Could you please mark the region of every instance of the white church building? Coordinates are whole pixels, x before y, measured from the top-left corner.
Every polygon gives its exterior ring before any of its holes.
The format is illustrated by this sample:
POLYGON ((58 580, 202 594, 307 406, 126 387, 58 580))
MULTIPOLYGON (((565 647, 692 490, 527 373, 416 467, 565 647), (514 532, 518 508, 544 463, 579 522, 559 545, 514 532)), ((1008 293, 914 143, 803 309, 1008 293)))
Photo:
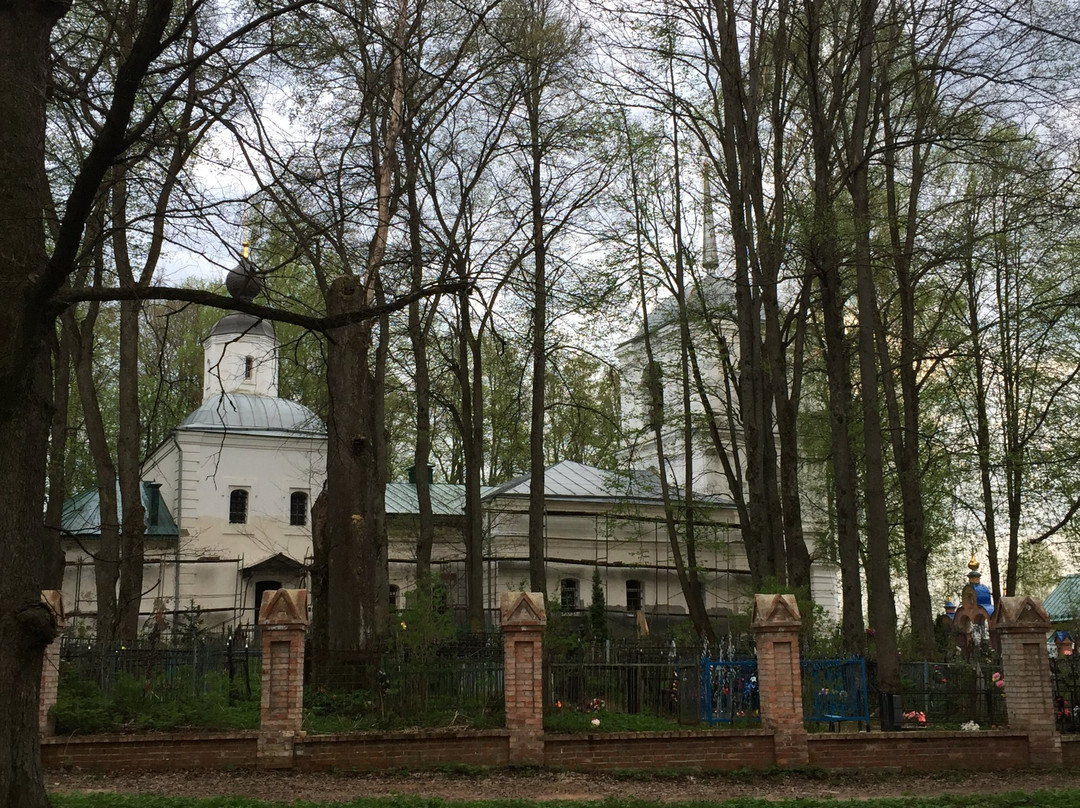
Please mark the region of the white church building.
MULTIPOLYGON (((159 615, 174 619, 196 607, 207 627, 254 623, 263 590, 307 585, 311 551, 310 509, 326 475, 326 428, 319 418, 302 404, 278 397, 278 341, 270 322, 232 312, 219 319, 205 339, 203 401, 146 460, 142 472, 147 524, 142 612, 144 623, 159 615)), ((600 570, 609 611, 627 615, 638 625, 652 621, 667 624, 687 613, 664 525, 664 508, 655 474, 640 470, 611 472, 564 460, 548 469, 545 476, 545 525, 549 594, 568 612, 588 607, 594 568, 600 570)), ((528 475, 485 490, 485 609, 491 621, 497 620, 500 593, 523 587, 528 580, 528 475)), ((719 616, 744 612, 752 596, 736 511, 729 497, 716 489, 701 493, 702 522, 698 561, 710 613, 719 616)), ((92 630, 95 602, 93 559, 94 537, 101 531, 96 490, 66 501, 64 516, 66 563, 63 591, 71 623, 92 630)), ((447 586, 449 605, 464 608, 463 486, 436 483, 431 487, 437 532, 432 564, 447 586)), ((398 607, 414 581, 417 508, 414 484, 390 483, 386 493, 390 548, 390 597, 398 607)), ((815 576, 814 599, 837 614, 835 570, 823 569, 815 576)))

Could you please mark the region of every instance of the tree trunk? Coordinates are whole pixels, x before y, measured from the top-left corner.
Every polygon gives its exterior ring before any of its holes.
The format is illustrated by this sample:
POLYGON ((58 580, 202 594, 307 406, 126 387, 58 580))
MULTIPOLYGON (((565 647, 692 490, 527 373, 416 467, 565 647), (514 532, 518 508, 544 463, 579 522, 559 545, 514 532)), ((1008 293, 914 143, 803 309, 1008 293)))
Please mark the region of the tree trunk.
MULTIPOLYGON (((998 603, 1002 594, 997 542, 991 460, 991 446, 988 407, 988 386, 985 378, 982 333, 980 324, 978 290, 973 257, 969 254, 966 258, 966 280, 968 315, 968 334, 970 341, 975 379, 976 445, 981 490, 985 537, 987 542, 989 565, 994 603, 998 603)), ((969 249, 974 249, 974 225, 972 221, 968 234, 969 249)))
POLYGON ((50 383, 46 340, 53 323, 34 292, 46 264, 44 212, 48 198, 44 178, 45 104, 50 61, 49 36, 55 21, 66 9, 62 4, 28 0, 11 0, 0 5, 0 154, 4 155, 5 178, 0 187, 0 301, 0 467, 5 475, 0 490, 0 650, 0 804, 8 808, 47 808, 41 763, 38 724, 39 692, 43 651, 55 636, 56 626, 40 595, 49 566, 55 564, 59 553, 58 533, 43 529, 46 461, 50 420, 50 383))
POLYGON ((532 66, 529 72, 534 85, 526 90, 525 99, 529 121, 530 149, 529 181, 532 224, 533 278, 532 345, 532 378, 530 432, 530 487, 528 533, 530 589, 547 595, 545 532, 545 461, 544 442, 546 413, 545 408, 547 357, 546 351, 547 303, 546 240, 542 191, 544 146, 540 133, 541 92, 539 73, 539 66, 532 66))
MULTIPOLYGON (((483 467, 484 405, 482 346, 483 323, 478 330, 475 338, 471 335, 468 316, 461 324, 467 336, 467 346, 471 353, 467 367, 471 373, 471 381, 467 394, 472 399, 468 408, 470 418, 465 421, 466 429, 471 431, 472 439, 468 451, 468 464, 472 471, 467 470, 466 495, 467 544, 466 549, 468 609, 470 632, 482 632, 485 627, 484 569, 484 536, 481 477, 483 467)), ((468 306, 467 295, 462 293, 462 306, 468 306)))
MULTIPOLYGON (((44 504, 45 462, 49 421, 49 391, 46 353, 25 352, 8 331, 0 339, 0 364, 3 368, 0 398, 0 466, 7 471, 0 493, 0 645, 0 701, 5 715, 0 724, 0 804, 8 808, 45 808, 48 804, 43 783, 38 726, 39 692, 43 651, 55 636, 56 628, 51 612, 42 604, 40 595, 48 561, 54 561, 60 549, 56 532, 42 530, 41 515, 44 504), (20 367, 13 365, 18 356, 20 367)), ((22 261, 7 263, 0 277, 0 291, 6 300, 19 299, 8 294, 16 290, 7 268, 28 267, 24 257, 22 261)), ((31 334, 46 336, 42 324, 23 321, 31 334)), ((0 219, 12 222, 5 204, 0 201, 0 219)), ((0 235, 0 246, 13 247, 10 236, 0 235)), ((0 52, 8 45, 0 33, 0 52)))
MULTIPOLYGON (((376 411, 374 405, 375 381, 370 365, 373 323, 369 319, 332 330, 328 335, 327 358, 328 413, 326 550, 327 554, 327 612, 329 651, 374 651, 378 648, 386 628, 376 623, 377 601, 387 604, 389 585, 385 554, 380 559, 376 502, 385 493, 378 490, 377 458, 376 411)), ((366 306, 362 282, 353 276, 341 276, 332 283, 327 293, 327 314, 332 316, 360 311, 366 306)))
POLYGON ((116 591, 119 576, 120 556, 120 531, 118 521, 117 476, 104 425, 93 372, 94 340, 94 328, 99 308, 98 303, 91 303, 80 327, 80 347, 76 362, 76 373, 88 445, 93 459, 98 496, 99 522, 99 536, 92 550, 95 582, 96 634, 98 640, 107 643, 115 639, 118 625, 118 605, 116 591))
MULTIPOLYGON (((62 323, 56 326, 57 336, 53 344, 53 375, 52 420, 50 425, 48 479, 48 497, 45 516, 46 527, 58 536, 62 523, 63 504, 67 495, 67 445, 69 408, 72 379, 71 366, 76 347, 76 337, 70 324, 62 323)), ((62 551, 53 555, 56 562, 48 572, 43 589, 62 589, 64 572, 64 559, 62 551)))
MULTIPOLYGON (((427 351, 427 330, 421 310, 420 300, 416 299, 408 306, 408 326, 414 366, 414 386, 416 398, 416 443, 413 458, 419 520, 416 553, 416 577, 418 582, 426 580, 430 575, 431 556, 434 539, 434 522, 428 473, 431 447, 430 380, 427 351)), ((418 196, 418 159, 410 130, 403 139, 406 149, 406 184, 412 291, 418 293, 422 290, 424 261, 421 233, 421 214, 418 196)))
MULTIPOLYGON (((144 570, 145 513, 142 501, 140 457, 141 417, 139 402, 139 318, 142 306, 136 299, 120 302, 118 398, 118 428, 116 454, 121 508, 119 580, 116 635, 120 640, 134 640, 138 634, 144 570)), ((126 169, 117 166, 112 192, 113 252, 121 285, 130 288, 136 284, 129 255, 127 235, 128 215, 126 169)), ((150 265, 145 272, 145 282, 149 283, 152 270, 150 265)))
POLYGON ((845 334, 844 310, 847 297, 841 272, 838 225, 834 211, 835 166, 833 156, 838 116, 835 111, 842 88, 829 86, 830 72, 822 57, 822 26, 820 2, 807 3, 806 79, 813 157, 813 217, 809 246, 810 260, 820 282, 827 382, 838 556, 841 570, 842 612, 842 634, 845 650, 852 655, 864 652, 866 640, 863 607, 863 570, 858 520, 857 477, 851 430, 853 406, 847 338, 845 334))
POLYGON ((870 131, 873 76, 873 46, 877 0, 862 0, 859 12, 857 97, 848 147, 849 186, 853 209, 857 305, 858 311, 858 354, 862 402, 865 461, 865 503, 870 563, 870 582, 873 595, 873 625, 876 640, 879 685, 882 692, 897 693, 900 683, 895 603, 892 590, 889 527, 884 481, 884 466, 875 329, 877 305, 870 244, 870 198, 865 144, 870 131))
MULTIPOLYGON (((896 278, 901 320, 898 368, 902 411, 892 372, 882 373, 892 447, 901 493, 906 568, 912 633, 915 646, 923 659, 932 658, 936 648, 933 610, 930 597, 928 574, 929 551, 925 538, 925 513, 921 486, 920 393, 917 376, 918 361, 915 330, 917 277, 912 271, 916 230, 921 222, 919 200, 924 174, 924 151, 929 134, 925 126, 925 115, 920 109, 912 140, 908 190, 905 209, 901 211, 895 168, 900 150, 890 112, 889 82, 887 78, 883 105, 883 137, 887 151, 885 160, 886 200, 892 264, 896 278)), ((893 365, 887 337, 879 313, 875 327, 881 366, 886 369, 893 365)), ((916 91, 917 97, 926 93, 916 91)))
POLYGON ((117 611, 117 639, 134 640, 139 632, 139 617, 143 586, 145 523, 145 515, 142 499, 140 465, 140 446, 141 420, 138 398, 138 353, 140 304, 136 301, 122 301, 120 305, 120 355, 117 454, 121 509, 119 588, 117 611))
MULTIPOLYGON (((316 498, 311 509, 312 560, 310 570, 309 587, 312 603, 312 614, 309 632, 310 644, 317 653, 324 655, 329 648, 328 558, 327 543, 327 491, 325 486, 316 498)), ((256 610, 261 609, 261 603, 255 603, 256 610)))

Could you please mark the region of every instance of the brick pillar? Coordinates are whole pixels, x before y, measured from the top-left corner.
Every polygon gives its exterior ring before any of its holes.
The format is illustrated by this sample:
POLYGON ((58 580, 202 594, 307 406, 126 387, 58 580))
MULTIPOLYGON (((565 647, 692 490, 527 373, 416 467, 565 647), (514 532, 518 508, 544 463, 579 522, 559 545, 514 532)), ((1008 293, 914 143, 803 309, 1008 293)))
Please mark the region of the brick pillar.
POLYGON ((509 762, 513 764, 542 765, 544 761, 542 634, 547 621, 543 593, 505 592, 501 596, 501 622, 504 639, 504 680, 506 715, 506 726, 510 731, 509 762))
POLYGON ((39 693, 39 729, 42 737, 49 737, 55 735, 55 720, 50 713, 57 700, 61 637, 59 630, 63 628, 65 621, 62 593, 58 590, 43 590, 41 596, 43 601, 54 614, 58 629, 57 636, 44 652, 39 693))
POLYGON ((308 624, 306 590, 278 590, 264 592, 259 617, 262 641, 261 704, 260 734, 258 744, 258 765, 265 768, 290 768, 293 764, 294 739, 302 733, 303 683, 306 628, 308 624))
POLYGON ((782 767, 809 765, 808 743, 803 716, 799 643, 801 617, 794 596, 756 594, 754 601, 752 627, 755 633, 758 667, 758 680, 762 727, 774 732, 775 764, 782 767))
POLYGON ((1042 605, 1031 597, 1003 597, 990 622, 991 631, 997 634, 1002 656, 1002 672, 1005 682, 1006 704, 1010 728, 1028 732, 1029 764, 1035 766, 1060 765, 1062 761, 1061 740, 1056 727, 1046 639, 1051 630, 1051 623, 1042 605))

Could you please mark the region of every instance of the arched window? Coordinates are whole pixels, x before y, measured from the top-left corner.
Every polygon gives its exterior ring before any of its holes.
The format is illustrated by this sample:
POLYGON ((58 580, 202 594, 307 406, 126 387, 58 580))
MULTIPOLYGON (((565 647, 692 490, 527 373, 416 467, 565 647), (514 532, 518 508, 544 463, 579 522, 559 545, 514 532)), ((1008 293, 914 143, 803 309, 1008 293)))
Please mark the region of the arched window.
POLYGON ((569 578, 561 580, 560 587, 560 603, 563 611, 573 611, 578 609, 579 583, 577 579, 569 578))
POLYGON ((644 600, 643 599, 643 585, 641 581, 637 580, 626 580, 626 607, 627 611, 639 611, 643 609, 644 600))
POLYGON ((295 526, 303 526, 307 525, 308 496, 306 492, 296 491, 291 494, 290 499, 290 525, 295 526))
POLYGON ((252 356, 246 356, 244 362, 244 379, 249 380, 253 377, 254 367, 254 361, 252 356))
POLYGON ((229 522, 232 524, 244 524, 247 522, 248 506, 248 492, 246 489, 238 488, 232 490, 230 494, 229 507, 229 522))

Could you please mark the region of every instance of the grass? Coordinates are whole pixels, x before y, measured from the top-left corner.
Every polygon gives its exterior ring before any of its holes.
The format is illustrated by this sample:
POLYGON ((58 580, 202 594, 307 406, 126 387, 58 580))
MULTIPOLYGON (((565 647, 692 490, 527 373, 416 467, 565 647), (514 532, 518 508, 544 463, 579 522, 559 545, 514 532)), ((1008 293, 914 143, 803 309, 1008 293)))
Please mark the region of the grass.
POLYGON ((53 709, 58 734, 89 734, 111 732, 165 731, 190 728, 224 730, 258 729, 260 719, 260 696, 257 679, 250 695, 222 675, 208 676, 202 689, 193 687, 190 675, 179 675, 169 679, 160 675, 147 678, 119 674, 110 690, 105 691, 92 682, 62 672, 57 703, 53 709))
POLYGON ((236 797, 218 797, 201 799, 139 795, 117 795, 101 793, 78 795, 53 795, 52 801, 55 808, 285 808, 439 808, 588 808, 711 808, 718 805, 727 808, 835 808, 839 806, 858 806, 862 808, 1072 808, 1080 803, 1080 789, 1061 789, 991 795, 981 794, 952 794, 924 797, 902 796, 861 800, 812 799, 806 798, 776 801, 745 797, 705 802, 659 803, 640 800, 566 801, 536 802, 521 800, 479 800, 452 802, 437 798, 406 796, 358 799, 347 803, 269 802, 236 797))

